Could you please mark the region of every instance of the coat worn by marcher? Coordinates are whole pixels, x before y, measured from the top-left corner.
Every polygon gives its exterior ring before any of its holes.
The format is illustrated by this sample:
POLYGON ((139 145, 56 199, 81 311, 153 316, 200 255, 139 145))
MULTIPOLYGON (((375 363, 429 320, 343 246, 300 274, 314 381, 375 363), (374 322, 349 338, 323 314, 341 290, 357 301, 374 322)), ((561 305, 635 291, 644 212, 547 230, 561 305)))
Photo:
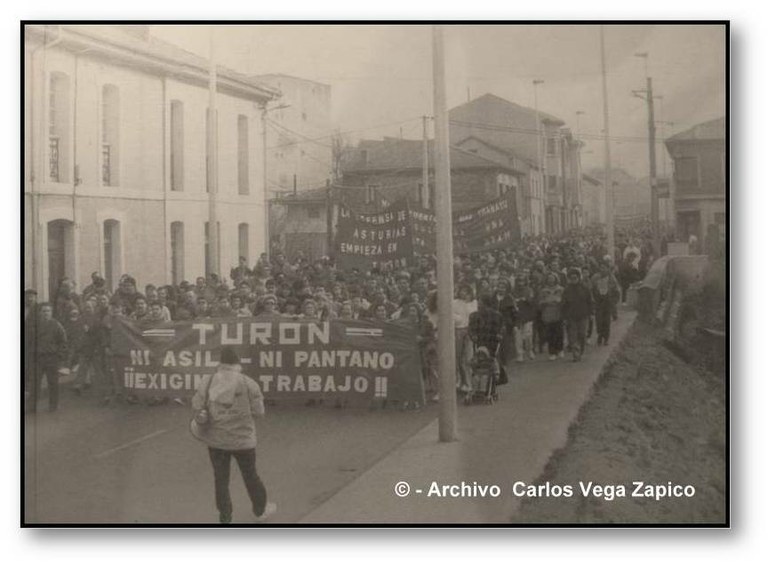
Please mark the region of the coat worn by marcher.
POLYGON ((242 450, 255 448, 257 443, 256 429, 254 418, 264 416, 264 397, 258 384, 243 374, 240 366, 222 363, 211 377, 202 380, 192 400, 192 407, 197 411, 205 407, 205 393, 208 388, 208 401, 207 406, 210 416, 210 423, 203 428, 192 421, 191 430, 194 436, 210 447, 226 450, 242 450))

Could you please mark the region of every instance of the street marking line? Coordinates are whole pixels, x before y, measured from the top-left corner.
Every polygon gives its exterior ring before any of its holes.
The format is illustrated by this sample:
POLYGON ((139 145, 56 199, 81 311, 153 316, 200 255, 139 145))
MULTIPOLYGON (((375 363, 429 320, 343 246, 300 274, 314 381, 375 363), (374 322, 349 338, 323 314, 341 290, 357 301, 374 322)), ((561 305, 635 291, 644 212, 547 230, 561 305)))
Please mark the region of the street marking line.
POLYGON ((124 444, 118 446, 100 453, 94 456, 95 459, 100 459, 107 456, 124 449, 133 446, 151 438, 155 437, 168 432, 168 429, 162 429, 139 438, 124 444))

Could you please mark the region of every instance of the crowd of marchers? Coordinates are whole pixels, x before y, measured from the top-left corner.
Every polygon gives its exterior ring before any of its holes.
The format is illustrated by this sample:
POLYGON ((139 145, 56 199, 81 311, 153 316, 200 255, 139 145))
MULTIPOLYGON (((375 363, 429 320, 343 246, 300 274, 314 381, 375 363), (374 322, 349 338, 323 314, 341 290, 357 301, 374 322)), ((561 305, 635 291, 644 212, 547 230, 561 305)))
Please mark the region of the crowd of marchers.
MULTIPOLYGON (((408 269, 339 270, 329 257, 309 261, 300 254, 289 259, 281 250, 273 250, 270 260, 264 253, 252 268, 242 256, 227 278, 214 273, 175 285, 140 282, 128 273, 121 276, 116 289, 110 289, 101 273, 92 272, 90 283, 79 293, 71 279, 62 279, 50 302, 38 303, 35 289, 25 290, 24 327, 25 392, 29 411, 37 410, 42 380, 48 381, 48 410, 56 410, 59 402, 59 377, 69 374, 71 390, 78 395, 93 387, 104 404, 123 397, 111 365, 111 327, 117 317, 156 323, 220 317, 273 317, 310 320, 363 319, 414 326, 418 339, 427 398, 437 400, 437 294, 436 259, 432 256, 418 256, 408 269)), ((454 327, 458 387, 468 389, 474 356, 479 350, 498 362, 502 381, 518 364, 544 356, 556 361, 569 353, 574 362, 581 359, 588 343, 607 344, 618 303, 625 301, 631 284, 643 278, 654 257, 645 229, 628 229, 617 232, 615 253, 609 254, 603 232, 597 228, 523 239, 517 246, 454 257, 454 291, 452 319, 454 327)), ((157 398, 151 402, 164 403, 169 399, 157 398)))

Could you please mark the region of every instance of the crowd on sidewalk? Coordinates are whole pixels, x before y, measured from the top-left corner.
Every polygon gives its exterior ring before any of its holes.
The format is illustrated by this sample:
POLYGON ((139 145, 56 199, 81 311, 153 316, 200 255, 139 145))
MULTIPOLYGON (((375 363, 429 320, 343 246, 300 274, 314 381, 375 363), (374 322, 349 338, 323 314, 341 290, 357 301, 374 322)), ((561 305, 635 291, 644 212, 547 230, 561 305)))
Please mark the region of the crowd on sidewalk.
MULTIPOLYGON (((418 337, 427 395, 434 400, 437 392, 437 286, 435 257, 419 256, 411 268, 399 270, 339 271, 330 257, 310 261, 303 257, 288 258, 279 250, 274 250, 269 261, 264 253, 252 268, 242 256, 227 278, 214 274, 173 285, 144 284, 142 293, 135 277, 124 273, 116 289, 109 289, 102 274, 93 271, 90 284, 78 293, 72 280, 62 280, 50 303, 38 304, 36 290, 25 290, 25 387, 30 410, 35 411, 42 377, 48 379, 50 411, 58 407, 58 378, 62 372, 71 374, 72 390, 78 394, 93 384, 100 387, 104 403, 113 400, 120 390, 111 370, 110 331, 115 317, 158 323, 216 317, 276 317, 290 319, 367 319, 415 326, 418 337)), ((618 233, 615 255, 608 254, 605 238, 599 228, 524 239, 519 245, 486 253, 458 256, 454 260, 455 298, 453 312, 459 386, 467 387, 473 351, 481 346, 497 358, 502 369, 545 353, 552 361, 564 357, 567 348, 576 362, 583 355, 587 339, 596 334, 598 344, 608 344, 617 302, 626 300, 627 288, 642 277, 653 259, 643 231, 618 233)))

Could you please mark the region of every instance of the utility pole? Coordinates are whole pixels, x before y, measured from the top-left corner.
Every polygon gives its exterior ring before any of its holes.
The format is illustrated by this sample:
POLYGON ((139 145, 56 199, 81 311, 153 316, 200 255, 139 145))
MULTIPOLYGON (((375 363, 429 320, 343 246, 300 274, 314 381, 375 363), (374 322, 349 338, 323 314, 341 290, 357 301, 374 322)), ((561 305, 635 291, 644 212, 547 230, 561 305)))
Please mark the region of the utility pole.
POLYGON ((443 26, 434 25, 432 29, 433 51, 433 85, 435 128, 435 159, 437 256, 438 302, 438 347, 440 352, 438 369, 440 378, 439 393, 439 441, 444 442, 457 441, 457 422, 454 327, 452 314, 453 308, 453 257, 450 168, 448 117, 446 99, 443 26))
MULTIPOLYGON (((536 125, 537 164, 539 181, 538 185, 539 193, 538 198, 543 203, 545 192, 545 179, 544 168, 542 158, 541 137, 541 124, 538 105, 538 85, 545 82, 542 80, 533 80, 534 92, 534 101, 536 125)), ((541 232, 545 232, 546 230, 540 226, 541 232)), ((544 221, 546 227, 546 215, 544 215, 544 221)), ((542 203, 542 208, 544 208, 542 203)))
POLYGON ((600 25, 600 40, 601 62, 603 105, 604 131, 604 177, 605 191, 606 219, 608 243, 608 252, 613 259, 615 256, 615 248, 613 187, 612 183, 611 168, 610 141, 608 94, 605 48, 604 26, 600 25))
POLYGON ((582 143, 580 139, 580 116, 587 113, 581 110, 576 110, 576 133, 575 137, 576 145, 576 155, 575 159, 576 167, 575 167, 577 175, 576 180, 576 188, 577 202, 579 207, 575 217, 576 227, 583 227, 583 212, 582 175, 582 168, 581 151, 582 143))
POLYGON ((645 60, 646 87, 645 91, 633 91, 634 95, 640 98, 644 98, 647 103, 648 115, 649 178, 651 201, 651 218, 653 238, 653 245, 654 257, 658 258, 660 254, 659 213, 658 190, 656 175, 656 155, 655 146, 656 128, 654 112, 654 101, 652 79, 648 74, 648 52, 644 53, 636 53, 635 56, 645 60))
POLYGON ((220 276, 219 239, 217 204, 218 180, 218 156, 217 131, 218 127, 216 103, 217 93, 217 71, 215 57, 215 26, 210 26, 210 62, 209 85, 208 132, 207 138, 208 154, 208 175, 209 209, 208 232, 208 247, 211 272, 220 276))
POLYGON ((421 196, 422 206, 425 208, 431 208, 433 203, 429 202, 429 160, 428 137, 428 116, 422 116, 423 126, 422 162, 422 189, 421 196))
MULTIPOLYGON (((268 108, 268 101, 265 101, 261 107, 263 163, 262 171, 263 169, 264 213, 264 227, 265 251, 268 262, 271 258, 270 225, 270 207, 268 183, 268 150, 267 139, 268 117, 267 115, 269 111, 280 110, 290 107, 290 104, 282 104, 272 108, 268 108)), ((295 176, 294 176, 294 193, 296 189, 295 176)))
POLYGON ((651 201, 651 215, 653 238, 654 255, 657 259, 660 255, 659 213, 659 205, 656 166, 656 129, 654 111, 654 102, 652 82, 652 78, 647 76, 648 129, 649 129, 649 159, 650 179, 651 201))
POLYGON ((261 108, 262 131, 263 167, 263 182, 264 200, 263 204, 264 208, 264 232, 265 250, 267 262, 271 259, 270 232, 270 211, 267 164, 268 160, 267 137, 267 102, 265 102, 261 108))
POLYGON ((326 256, 333 256, 333 241, 334 237, 333 230, 333 199, 331 183, 330 179, 326 179, 326 222, 327 240, 326 245, 327 247, 326 256))

